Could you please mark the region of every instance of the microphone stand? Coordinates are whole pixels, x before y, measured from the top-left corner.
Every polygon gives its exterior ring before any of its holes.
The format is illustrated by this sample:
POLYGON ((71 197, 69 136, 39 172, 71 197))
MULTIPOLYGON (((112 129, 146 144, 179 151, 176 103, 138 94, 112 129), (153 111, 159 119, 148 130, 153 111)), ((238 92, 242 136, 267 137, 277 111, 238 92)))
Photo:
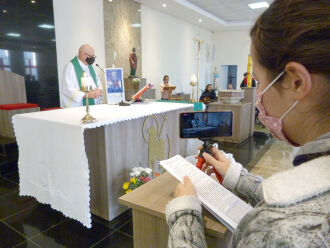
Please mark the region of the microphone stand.
MULTIPOLYGON (((118 103, 119 106, 128 106, 132 105, 128 102, 124 102, 123 99, 123 83, 121 80, 121 90, 120 88, 121 94, 121 100, 122 98, 121 102, 118 103)), ((107 76, 104 70, 97 64, 95 65, 107 76)))

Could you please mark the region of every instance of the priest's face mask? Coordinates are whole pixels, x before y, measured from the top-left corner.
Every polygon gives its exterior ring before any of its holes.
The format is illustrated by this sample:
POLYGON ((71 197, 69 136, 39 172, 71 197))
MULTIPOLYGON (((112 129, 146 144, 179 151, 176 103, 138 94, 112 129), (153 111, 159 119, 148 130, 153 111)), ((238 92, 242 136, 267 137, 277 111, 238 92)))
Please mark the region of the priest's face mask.
POLYGON ((86 53, 85 52, 86 57, 85 61, 86 61, 88 65, 92 65, 95 61, 96 57, 95 55, 90 55, 86 53))

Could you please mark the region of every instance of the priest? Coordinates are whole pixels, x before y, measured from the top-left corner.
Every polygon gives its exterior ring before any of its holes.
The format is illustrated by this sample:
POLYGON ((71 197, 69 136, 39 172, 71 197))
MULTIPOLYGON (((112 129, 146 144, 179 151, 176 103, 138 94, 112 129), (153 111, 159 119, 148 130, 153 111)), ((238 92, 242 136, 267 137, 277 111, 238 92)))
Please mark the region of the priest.
POLYGON ((97 76, 92 66, 96 58, 93 47, 87 44, 84 44, 79 48, 78 55, 73 58, 65 67, 63 75, 63 79, 61 91, 62 102, 64 108, 83 106, 85 106, 86 102, 85 93, 81 91, 81 79, 84 73, 85 72, 89 81, 92 86, 92 90, 89 92, 88 97, 89 105, 93 105, 101 103, 102 89, 102 85, 99 76, 97 76))

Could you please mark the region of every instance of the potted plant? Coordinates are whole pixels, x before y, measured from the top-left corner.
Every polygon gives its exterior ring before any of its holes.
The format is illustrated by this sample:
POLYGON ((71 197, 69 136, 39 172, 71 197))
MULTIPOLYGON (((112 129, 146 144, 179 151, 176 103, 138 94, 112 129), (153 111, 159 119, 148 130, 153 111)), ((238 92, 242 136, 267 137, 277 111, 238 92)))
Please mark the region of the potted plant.
POLYGON ((134 88, 135 92, 137 92, 139 88, 139 84, 141 80, 138 78, 133 78, 132 80, 133 86, 133 90, 134 88))

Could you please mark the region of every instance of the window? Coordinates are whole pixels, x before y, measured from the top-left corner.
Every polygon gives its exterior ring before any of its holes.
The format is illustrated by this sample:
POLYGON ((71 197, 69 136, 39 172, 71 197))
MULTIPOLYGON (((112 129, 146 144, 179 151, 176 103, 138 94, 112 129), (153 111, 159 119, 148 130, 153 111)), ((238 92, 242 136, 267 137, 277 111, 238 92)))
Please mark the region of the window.
POLYGON ((25 74, 31 76, 31 79, 38 80, 38 76, 37 65, 36 53, 34 52, 29 52, 25 51, 24 54, 24 58, 25 74))
POLYGON ((9 51, 8 50, 0 49, 0 70, 4 70, 11 71, 9 55, 9 51))

